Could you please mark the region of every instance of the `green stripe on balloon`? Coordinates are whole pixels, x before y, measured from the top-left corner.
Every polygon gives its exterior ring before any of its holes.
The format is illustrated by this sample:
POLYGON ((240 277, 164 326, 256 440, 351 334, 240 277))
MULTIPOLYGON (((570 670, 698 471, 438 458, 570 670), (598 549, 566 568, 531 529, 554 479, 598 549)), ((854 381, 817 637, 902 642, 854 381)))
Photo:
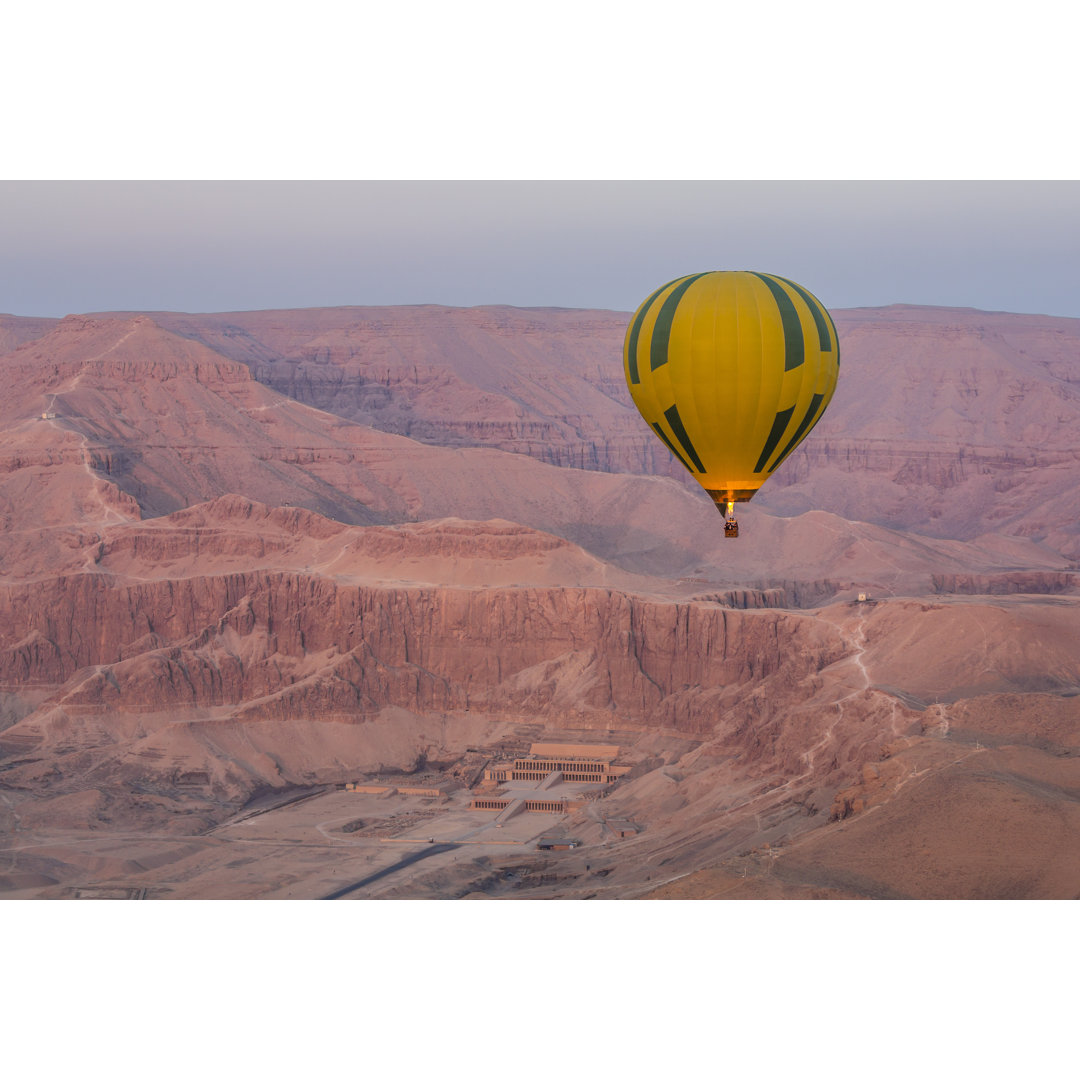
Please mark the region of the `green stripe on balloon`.
POLYGON ((665 300, 661 308, 654 326, 650 351, 650 369, 654 371, 668 361, 668 346, 671 328, 676 309, 684 294, 691 285, 706 274, 700 273, 691 276, 682 281, 665 300))
POLYGON ((677 406, 673 404, 665 413, 665 417, 684 450, 694 463, 698 471, 704 473, 706 470, 690 439, 679 414, 677 406))
POLYGON ((805 354, 802 327, 796 310, 792 301, 781 285, 767 274, 755 273, 754 275, 767 285, 777 304, 782 323, 785 340, 785 372, 804 364, 805 354))
POLYGON ((638 340, 644 320, 654 300, 673 283, 669 282, 655 290, 641 306, 631 328, 628 346, 628 359, 630 379, 633 384, 640 384, 640 379, 637 354, 638 340))
POLYGON ((815 394, 806 413, 792 437, 769 469, 770 473, 775 470, 791 451, 797 445, 816 419, 819 407, 824 399, 824 394, 815 394))
POLYGON ((776 413, 770 434, 754 469, 755 473, 761 472, 772 454, 789 422, 794 411, 794 405, 789 409, 776 413))
POLYGON ((688 471, 691 471, 691 467, 677 450, 658 423, 654 422, 651 425, 672 453, 688 471))
POLYGON ((822 352, 832 352, 832 342, 824 312, 819 302, 801 286, 788 279, 777 276, 778 280, 783 282, 796 291, 807 305, 813 317, 819 336, 819 347, 822 352))

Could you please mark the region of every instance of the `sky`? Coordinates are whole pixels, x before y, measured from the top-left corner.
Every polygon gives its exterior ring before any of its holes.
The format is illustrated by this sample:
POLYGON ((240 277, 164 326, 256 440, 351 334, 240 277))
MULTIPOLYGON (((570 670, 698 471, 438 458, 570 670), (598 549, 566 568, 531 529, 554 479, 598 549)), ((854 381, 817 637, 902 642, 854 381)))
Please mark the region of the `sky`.
POLYGON ((217 311, 349 305, 409 304, 550 306, 631 311, 661 283, 683 274, 720 268, 774 272, 798 281, 834 309, 898 303, 964 307, 1080 317, 1080 183, 1075 181, 431 180, 282 180, 184 181, 130 180, 0 181, 0 311, 41 317, 110 310, 217 311))
POLYGON ((633 309, 663 281, 703 269, 755 269, 796 279, 832 309, 905 303, 1080 316, 1075 270, 1080 252, 1080 149, 1075 138, 1072 38, 1061 30, 1060 3, 1033 0, 1007 18, 948 0, 911 0, 901 9, 831 1, 753 5, 706 4, 661 21, 630 0, 550 0, 542 9, 483 0, 368 5, 192 0, 181 11, 113 0, 90 5, 54 0, 8 13, 10 49, 0 70, 6 113, 0 148, 0 313, 43 316, 110 310, 210 311, 367 304, 517 305, 633 309))

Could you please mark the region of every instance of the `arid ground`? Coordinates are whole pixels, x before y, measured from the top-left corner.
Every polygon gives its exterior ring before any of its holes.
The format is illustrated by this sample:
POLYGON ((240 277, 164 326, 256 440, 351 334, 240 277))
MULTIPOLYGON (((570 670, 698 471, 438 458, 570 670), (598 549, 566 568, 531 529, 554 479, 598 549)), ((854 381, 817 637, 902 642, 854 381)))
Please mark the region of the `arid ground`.
POLYGON ((740 516, 741 537, 725 541, 715 508, 633 411, 620 366, 627 312, 430 306, 193 314, 108 312, 57 319, 0 318, 0 898, 1080 898, 1080 320, 942 308, 894 307, 834 312, 841 343, 840 383, 827 415, 740 516), (603 786, 553 782, 567 814, 470 810, 486 770, 546 742, 616 748, 625 775, 603 786))

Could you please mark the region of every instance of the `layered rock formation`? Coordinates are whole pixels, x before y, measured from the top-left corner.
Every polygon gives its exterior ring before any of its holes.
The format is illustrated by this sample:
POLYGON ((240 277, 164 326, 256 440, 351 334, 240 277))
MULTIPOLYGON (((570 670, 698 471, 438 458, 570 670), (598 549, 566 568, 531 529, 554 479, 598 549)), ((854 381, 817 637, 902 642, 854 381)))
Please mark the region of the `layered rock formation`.
POLYGON ((42 336, 54 328, 60 320, 52 318, 38 318, 0 314, 0 354, 9 351, 26 342, 42 336))
MULTIPOLYGON (((1078 320, 945 308, 897 307, 834 311, 841 342, 842 377, 828 413, 757 498, 765 509, 786 515, 825 506, 844 517, 941 537, 969 538, 998 529, 1012 535, 1046 538, 1075 557, 1079 505, 1070 478, 1078 465, 1073 432, 1080 417, 1075 357, 1080 349, 1078 320)), ((198 316, 156 312, 159 324, 249 365, 259 380, 298 400, 374 427, 444 446, 491 446, 562 466, 670 476, 693 489, 693 482, 655 439, 642 430, 621 376, 619 362, 628 316, 620 313, 498 308, 452 309, 429 306, 410 308, 343 308, 293 312, 248 312, 198 316)))
MULTIPOLYGON (((0 399, 0 826, 8 830, 136 828, 195 836, 262 793, 343 781, 375 767, 412 770, 517 730, 619 733, 637 747, 639 769, 608 798, 609 808, 647 826, 606 864, 603 883, 565 878, 548 895, 642 895, 676 872, 684 895, 1069 895, 1080 890, 1080 866, 1027 867, 1019 876, 995 861, 979 830, 996 813, 1018 849, 1050 851, 1033 840, 1038 820, 1077 797, 1076 526, 1076 321, 912 307, 840 313, 841 385, 827 417, 742 514, 743 538, 724 542, 715 510, 631 412, 619 361, 626 316, 603 312, 417 308, 3 320, 0 399), (957 829, 977 856, 955 871, 957 829), (904 876, 915 851, 923 869, 904 876)), ((43 856, 17 879, 58 882, 70 873, 43 856)), ((600 823, 586 814, 573 825, 599 846, 600 823)), ((1074 835, 1066 811, 1053 844, 1074 835)))

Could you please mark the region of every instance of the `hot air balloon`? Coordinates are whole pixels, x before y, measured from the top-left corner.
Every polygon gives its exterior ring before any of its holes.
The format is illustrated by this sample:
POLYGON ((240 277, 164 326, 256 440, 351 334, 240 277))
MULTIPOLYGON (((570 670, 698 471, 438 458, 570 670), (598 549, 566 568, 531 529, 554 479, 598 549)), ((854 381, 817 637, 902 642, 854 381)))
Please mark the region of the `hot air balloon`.
POLYGON ((630 321, 624 341, 624 371, 633 402, 659 438, 705 490, 725 516, 725 537, 738 536, 733 503, 749 500, 817 423, 834 394, 839 368, 839 349, 836 328, 825 307, 802 286, 777 275, 745 271, 715 271, 682 276, 660 287, 641 304, 630 321))

